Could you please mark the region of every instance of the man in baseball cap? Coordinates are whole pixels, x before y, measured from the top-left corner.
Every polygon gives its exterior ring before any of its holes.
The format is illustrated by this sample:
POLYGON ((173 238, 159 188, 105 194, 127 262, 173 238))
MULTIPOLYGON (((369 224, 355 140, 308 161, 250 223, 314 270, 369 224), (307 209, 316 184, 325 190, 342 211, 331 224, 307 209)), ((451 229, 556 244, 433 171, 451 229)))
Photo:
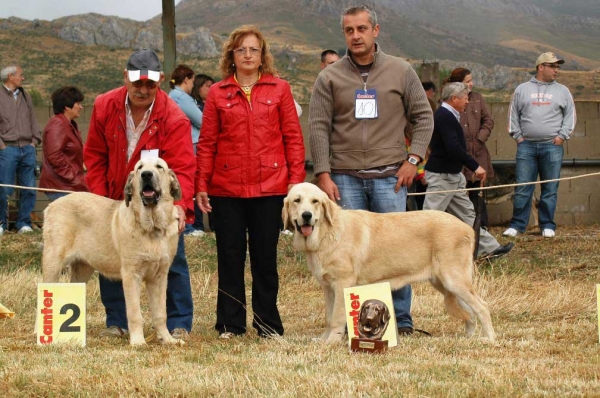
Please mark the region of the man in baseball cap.
POLYGON ((551 52, 545 52, 539 56, 536 62, 536 68, 540 65, 545 63, 548 64, 563 64, 566 62, 562 59, 557 58, 555 54, 551 52))
POLYGON ((135 82, 139 80, 145 80, 149 79, 158 82, 160 81, 162 72, 162 66, 158 57, 154 51, 147 49, 140 49, 133 53, 129 58, 126 69, 127 69, 128 77, 131 82, 135 82))

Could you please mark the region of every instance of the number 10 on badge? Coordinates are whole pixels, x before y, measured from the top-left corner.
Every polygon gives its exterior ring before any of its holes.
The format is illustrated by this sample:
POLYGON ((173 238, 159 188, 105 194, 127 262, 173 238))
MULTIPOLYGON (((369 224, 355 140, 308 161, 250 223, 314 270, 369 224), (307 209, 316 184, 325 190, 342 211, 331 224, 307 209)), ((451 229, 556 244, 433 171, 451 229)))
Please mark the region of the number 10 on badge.
POLYGON ((86 346, 86 284, 82 283, 38 283, 36 324, 37 344, 42 345, 62 343, 78 344, 82 346, 86 346))

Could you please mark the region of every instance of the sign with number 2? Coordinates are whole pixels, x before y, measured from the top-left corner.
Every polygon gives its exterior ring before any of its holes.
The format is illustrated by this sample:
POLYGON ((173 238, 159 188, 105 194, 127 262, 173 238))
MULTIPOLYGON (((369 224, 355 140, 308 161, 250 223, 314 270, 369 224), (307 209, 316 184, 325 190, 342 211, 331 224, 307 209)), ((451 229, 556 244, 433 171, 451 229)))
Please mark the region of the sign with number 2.
POLYGON ((44 345, 58 343, 68 343, 86 345, 86 284, 82 283, 38 283, 36 324, 37 344, 44 345))

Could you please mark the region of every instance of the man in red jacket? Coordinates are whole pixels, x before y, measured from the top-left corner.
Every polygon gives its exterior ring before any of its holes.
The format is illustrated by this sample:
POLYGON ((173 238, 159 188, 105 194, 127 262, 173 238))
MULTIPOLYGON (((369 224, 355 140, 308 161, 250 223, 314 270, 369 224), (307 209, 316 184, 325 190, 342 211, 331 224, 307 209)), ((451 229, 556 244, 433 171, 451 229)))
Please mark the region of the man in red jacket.
MULTIPOLYGON (((156 54, 149 49, 141 49, 131 54, 124 75, 124 86, 101 95, 96 98, 90 122, 89 132, 84 148, 84 162, 87 168, 86 182, 91 192, 117 200, 122 200, 124 187, 129 174, 138 160, 143 157, 162 157, 176 174, 182 190, 182 199, 174 203, 179 212, 179 231, 182 232, 186 221, 193 222, 193 180, 196 168, 190 133, 190 122, 177 105, 158 87, 164 77, 161 64, 156 54)), ((193 306, 188 265, 185 255, 183 235, 180 235, 177 252, 168 275, 167 302, 167 326, 175 338, 186 339, 192 326, 193 306)), ((101 298, 106 310, 106 328, 100 336, 126 336, 128 332, 125 302, 121 281, 111 281, 100 276, 101 298)))

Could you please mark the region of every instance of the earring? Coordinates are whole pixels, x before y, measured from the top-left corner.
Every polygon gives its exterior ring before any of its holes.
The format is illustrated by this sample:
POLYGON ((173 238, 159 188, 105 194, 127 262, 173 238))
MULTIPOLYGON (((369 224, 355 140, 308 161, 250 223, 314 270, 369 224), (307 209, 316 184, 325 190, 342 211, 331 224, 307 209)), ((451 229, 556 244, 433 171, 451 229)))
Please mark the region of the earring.
POLYGON ((235 64, 233 63, 230 65, 234 68, 235 68, 235 64))

